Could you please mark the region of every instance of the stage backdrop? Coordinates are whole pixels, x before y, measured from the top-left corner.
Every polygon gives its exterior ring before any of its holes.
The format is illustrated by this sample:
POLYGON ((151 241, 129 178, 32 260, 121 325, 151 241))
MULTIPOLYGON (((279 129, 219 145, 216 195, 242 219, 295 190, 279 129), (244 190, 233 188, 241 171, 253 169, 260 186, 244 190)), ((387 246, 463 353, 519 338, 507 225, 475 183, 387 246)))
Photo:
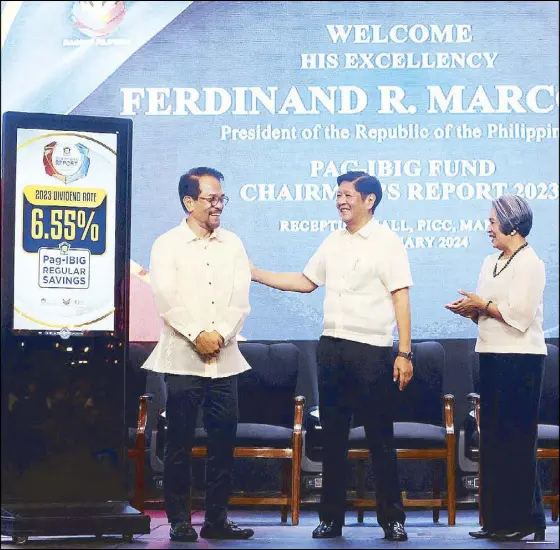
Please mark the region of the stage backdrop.
MULTIPOLYGON (((193 166, 212 166, 225 173, 224 191, 231 199, 223 215, 223 226, 239 234, 253 263, 272 270, 301 271, 317 247, 339 223, 335 206, 336 176, 348 170, 364 170, 379 177, 385 194, 375 217, 399 233, 408 251, 414 282, 412 291, 413 339, 473 338, 476 327, 444 309, 444 304, 458 297, 457 289, 474 290, 481 262, 492 249, 485 230, 492 199, 508 191, 529 199, 535 219, 529 241, 546 265, 545 336, 558 338, 558 81, 558 6, 557 2, 178 2, 2 2, 2 110, 130 117, 134 124, 133 159, 131 340, 157 340, 158 322, 149 285, 149 251, 156 237, 180 222, 183 216, 177 194, 178 177, 193 166)), ((251 289, 252 312, 242 333, 248 339, 317 339, 321 332, 323 290, 307 295, 283 293, 255 285, 251 289)))

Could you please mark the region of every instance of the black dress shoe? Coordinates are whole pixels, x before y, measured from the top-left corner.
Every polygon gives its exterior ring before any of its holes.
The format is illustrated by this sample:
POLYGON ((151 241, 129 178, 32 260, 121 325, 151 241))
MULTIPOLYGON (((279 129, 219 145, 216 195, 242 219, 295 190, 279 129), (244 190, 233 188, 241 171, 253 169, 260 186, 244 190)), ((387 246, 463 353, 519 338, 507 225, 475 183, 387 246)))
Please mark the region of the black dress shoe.
POLYGON ((342 536, 342 527, 339 523, 332 521, 321 521, 319 525, 313 530, 312 534, 312 538, 319 539, 334 538, 342 536))
POLYGON ((170 539, 174 541, 189 542, 195 542, 198 538, 198 536, 191 524, 186 521, 181 521, 183 522, 172 523, 170 530, 170 539))
POLYGON ((472 537, 476 539, 486 539, 491 537, 492 533, 486 529, 484 528, 479 529, 481 530, 469 532, 468 534, 472 537))
POLYGON ((544 542, 545 540, 545 528, 540 528, 536 530, 534 536, 534 541, 537 542, 544 542))
POLYGON ((240 540, 248 539, 254 535, 254 530, 247 528, 242 529, 233 522, 227 521, 220 525, 212 524, 205 522, 200 532, 200 537, 207 539, 217 539, 240 540))
POLYGON ((500 541, 513 542, 520 541, 524 538, 534 533, 534 541, 541 542, 545 541, 545 529, 541 528, 537 529, 529 529, 518 531, 505 532, 491 533, 491 540, 500 541))
POLYGON ((407 541, 408 539, 403 523, 397 521, 393 521, 383 526, 383 529, 385 534, 384 539, 391 541, 407 541))

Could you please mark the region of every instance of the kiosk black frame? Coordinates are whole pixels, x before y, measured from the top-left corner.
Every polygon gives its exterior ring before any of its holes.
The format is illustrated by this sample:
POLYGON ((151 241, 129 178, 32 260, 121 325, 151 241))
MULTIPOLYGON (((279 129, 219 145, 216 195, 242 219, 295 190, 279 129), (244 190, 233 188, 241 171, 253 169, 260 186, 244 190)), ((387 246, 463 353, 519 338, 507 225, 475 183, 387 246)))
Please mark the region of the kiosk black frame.
POLYGON ((126 444, 125 407, 126 367, 128 354, 132 152, 132 120, 116 118, 13 112, 6 112, 3 117, 2 140, 2 254, 1 258, 2 496, 1 532, 17 542, 25 542, 29 536, 56 536, 120 534, 126 539, 150 532, 150 518, 129 505, 129 482, 126 444), (21 213, 15 211, 16 199, 17 137, 19 129, 107 133, 116 134, 114 330, 91 330, 61 335, 54 332, 14 330, 14 288, 15 220, 21 213))

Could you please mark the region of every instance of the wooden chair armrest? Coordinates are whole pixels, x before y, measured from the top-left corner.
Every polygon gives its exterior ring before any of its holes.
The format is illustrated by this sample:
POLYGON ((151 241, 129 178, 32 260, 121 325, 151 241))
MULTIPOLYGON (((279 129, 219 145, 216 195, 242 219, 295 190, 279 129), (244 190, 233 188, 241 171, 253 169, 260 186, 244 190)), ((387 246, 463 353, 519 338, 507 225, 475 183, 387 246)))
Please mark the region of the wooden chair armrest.
POLYGON ((304 409, 305 397, 300 395, 294 398, 294 434, 302 434, 303 415, 304 409))
POLYGON ((479 394, 475 392, 472 392, 467 395, 467 398, 470 404, 473 406, 480 400, 480 396, 479 394))
POLYGON ((453 394, 446 394, 444 397, 444 413, 446 433, 448 435, 454 435, 454 409, 455 399, 453 394))
POLYGON ((152 400, 153 396, 152 394, 147 393, 140 396, 139 400, 138 419, 136 433, 138 443, 138 436, 142 435, 142 437, 145 433, 147 422, 147 403, 152 400))
POLYGON ((474 409, 476 425, 478 432, 480 432, 480 394, 473 392, 466 395, 471 405, 471 408, 474 409))

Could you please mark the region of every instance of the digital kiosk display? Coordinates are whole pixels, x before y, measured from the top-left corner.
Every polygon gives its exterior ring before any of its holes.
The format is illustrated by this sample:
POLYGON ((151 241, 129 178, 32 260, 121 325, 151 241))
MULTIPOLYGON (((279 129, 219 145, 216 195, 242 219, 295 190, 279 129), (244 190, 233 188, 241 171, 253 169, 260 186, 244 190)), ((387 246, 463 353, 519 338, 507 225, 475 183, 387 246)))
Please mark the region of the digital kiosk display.
POLYGON ((18 330, 71 333, 94 330, 114 331, 116 160, 117 134, 59 131, 19 128, 17 134, 15 243, 14 260, 14 306, 13 329, 18 330))

